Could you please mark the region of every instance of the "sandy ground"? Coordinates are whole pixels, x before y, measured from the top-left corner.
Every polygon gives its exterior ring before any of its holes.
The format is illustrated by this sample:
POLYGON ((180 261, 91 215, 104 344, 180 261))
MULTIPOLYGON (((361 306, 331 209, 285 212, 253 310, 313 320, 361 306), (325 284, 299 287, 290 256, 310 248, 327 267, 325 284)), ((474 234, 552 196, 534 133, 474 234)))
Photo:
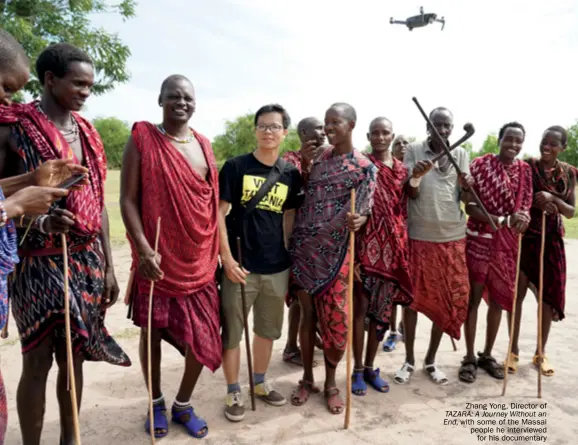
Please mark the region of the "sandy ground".
MULTIPOLYGON (((535 434, 523 433, 527 438, 518 443, 575 444, 578 433, 578 409, 576 367, 578 324, 576 296, 578 281, 575 265, 578 258, 578 241, 568 242, 568 278, 566 320, 553 326, 548 355, 556 370, 556 376, 543 379, 543 399, 537 399, 537 372, 530 366, 536 339, 536 301, 532 298, 527 299, 522 331, 519 374, 509 378, 507 397, 501 397, 502 384, 480 370, 476 384, 470 385, 460 382, 457 377, 459 364, 465 350, 463 338, 458 344, 458 351, 454 352, 448 337, 443 338, 437 361, 450 378, 450 384, 444 387, 434 385, 421 370, 422 360, 417 361, 418 368, 408 386, 393 384, 393 372, 401 366, 404 356, 403 343, 392 353, 379 352, 376 362, 391 383, 390 394, 380 394, 370 389, 365 397, 353 397, 351 425, 348 431, 343 430, 343 415, 331 415, 327 410, 321 395, 313 396, 304 407, 293 407, 290 403, 280 408, 271 407, 258 400, 256 412, 248 410, 244 421, 239 424, 231 424, 223 416, 225 384, 221 369, 214 374, 204 370, 193 397, 193 404, 209 425, 209 435, 203 441, 208 444, 297 444, 301 445, 344 444, 452 444, 499 443, 485 432, 479 437, 460 422, 469 418, 457 415, 458 425, 443 425, 449 411, 468 410, 467 403, 488 404, 485 413, 505 412, 504 423, 512 420, 509 403, 514 402, 534 402, 547 404, 545 408, 535 410, 545 416, 533 420, 547 419, 546 433, 541 433, 541 442, 531 438, 535 434), (490 408, 489 403, 507 403, 506 411, 490 408)), ((134 362, 132 367, 124 368, 94 363, 85 365, 85 388, 80 421, 82 444, 114 444, 133 445, 151 443, 143 428, 147 406, 147 392, 141 376, 138 360, 138 332, 126 317, 126 307, 120 301, 108 314, 107 326, 134 362)), ((20 350, 15 327, 11 319, 9 338, 0 345, 1 365, 8 394, 9 418, 6 445, 21 445, 15 398, 21 367, 20 350)), ((268 375, 273 384, 289 398, 291 391, 301 375, 300 368, 282 362, 282 351, 285 343, 284 339, 276 342, 268 375)), ((171 404, 181 378, 182 359, 176 351, 166 344, 163 351, 163 388, 166 397, 171 404)), ((57 445, 59 436, 58 410, 55 393, 55 368, 49 378, 45 421, 42 444, 57 445)), ((128 277, 129 253, 125 246, 114 250, 118 278, 123 291, 128 277)), ((186 435, 180 426, 171 424, 169 436, 156 442, 174 445, 193 443, 197 440, 186 435)), ((431 323, 424 317, 420 317, 416 350, 419 358, 425 354, 431 323)), ((504 316, 494 355, 502 360, 507 350, 506 318, 504 316)), ((481 420, 495 421, 497 425, 489 425, 495 432, 500 418, 482 418, 482 409, 472 411, 474 426, 481 420)), ((478 348, 483 348, 485 306, 481 305, 478 348)), ((338 370, 338 383, 344 393, 346 364, 344 359, 338 370)), ((243 360, 241 375, 245 394, 248 390, 246 364, 243 360)), ((319 383, 323 382, 323 369, 320 365, 315 372, 319 383)), ((498 432, 499 442, 517 442, 498 432)))

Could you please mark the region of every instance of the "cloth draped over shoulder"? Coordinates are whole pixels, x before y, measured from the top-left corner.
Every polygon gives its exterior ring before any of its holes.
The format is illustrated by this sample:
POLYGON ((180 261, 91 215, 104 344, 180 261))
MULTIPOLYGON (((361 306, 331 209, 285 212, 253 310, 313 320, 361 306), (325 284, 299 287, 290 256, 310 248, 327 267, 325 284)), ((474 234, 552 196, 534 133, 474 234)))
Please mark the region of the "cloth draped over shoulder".
MULTIPOLYGON (((70 193, 66 200, 66 208, 75 215, 75 223, 71 231, 83 237, 95 237, 100 234, 102 221, 102 213, 104 206, 104 187, 107 171, 106 157, 103 143, 97 131, 92 124, 77 113, 72 112, 72 116, 79 126, 84 158, 84 164, 88 168, 90 184, 77 191, 70 193)), ((17 131, 23 131, 40 156, 40 162, 58 159, 71 159, 76 163, 80 163, 71 147, 51 121, 39 109, 38 100, 27 104, 16 104, 1 110, 0 117, 0 125, 14 125, 17 131)), ((30 160, 19 150, 19 155, 24 163, 26 171, 32 171, 40 165, 27 165, 30 160)), ((54 237, 60 239, 59 235, 54 237)))
POLYGON ((409 305, 412 300, 412 284, 409 269, 409 244, 407 228, 407 195, 405 191, 405 185, 408 178, 408 168, 401 162, 394 158, 391 168, 370 154, 369 159, 377 168, 377 181, 372 212, 366 224, 356 239, 356 243, 364 288, 370 297, 368 317, 378 323, 380 334, 388 327, 393 304, 409 305))
POLYGON ((297 214, 290 245, 293 279, 296 285, 314 297, 322 293, 332 285, 338 274, 347 254, 349 235, 346 216, 351 209, 351 190, 356 189, 356 212, 361 215, 369 215, 372 207, 375 188, 376 167, 363 155, 355 150, 351 153, 339 155, 330 146, 313 163, 305 191, 305 199, 297 214))
MULTIPOLYGON (((194 133, 203 150, 209 169, 208 179, 201 178, 199 174, 167 138, 162 135, 153 124, 146 122, 138 122, 133 125, 132 136, 141 158, 140 184, 141 196, 141 217, 145 236, 150 244, 154 246, 158 218, 161 217, 161 229, 159 241, 159 253, 162 259, 162 267, 165 278, 155 284, 155 295, 170 297, 186 296, 215 280, 215 274, 218 264, 218 255, 219 243, 217 225, 218 217, 218 175, 215 158, 208 139, 196 132, 194 133)), ((150 281, 142 278, 136 274, 135 278, 140 292, 148 292, 150 281)), ((138 266, 138 254, 133 245, 133 269, 138 266)))
MULTIPOLYGON (((469 273, 473 281, 485 285, 484 299, 490 298, 508 312, 512 311, 513 295, 515 285, 518 249, 518 235, 513 229, 505 226, 494 232, 487 223, 469 217, 467 225, 467 258, 469 273)), ((475 183, 474 188, 485 207, 491 215, 504 216, 520 213, 529 214, 533 196, 531 170, 527 163, 517 159, 510 165, 503 164, 497 155, 487 154, 472 161, 470 171, 475 183)))
MULTIPOLYGON (((155 283, 153 303, 153 328, 160 329, 165 340, 173 345, 185 356, 188 349, 199 362, 213 371, 220 367, 222 347, 220 332, 220 304, 216 281, 219 248, 218 225, 218 205, 219 191, 217 166, 209 140, 198 132, 193 132, 203 151, 209 170, 206 179, 201 177, 191 164, 155 126, 148 122, 138 122, 133 126, 132 137, 140 156, 140 213, 145 235, 150 245, 154 246, 158 218, 161 217, 161 228, 158 246, 164 278, 155 283)), ((137 250, 127 234, 132 250, 133 285, 129 291, 134 302, 133 320, 137 326, 147 327, 150 283, 136 272, 139 260, 137 250)))
MULTIPOLYGON (((71 192, 66 199, 66 208, 75 215, 75 224, 67 235, 69 255, 69 279, 70 309, 73 350, 89 361, 101 361, 120 366, 131 366, 131 360, 110 335, 104 324, 106 312, 101 303, 105 286, 105 261, 102 243, 100 239, 104 204, 104 184, 106 177, 106 159, 102 142, 95 128, 86 120, 76 113, 72 113, 72 119, 77 123, 83 155, 83 163, 89 170, 89 184, 78 191, 71 192)), ((13 315, 19 332, 23 353, 30 351, 48 337, 64 339, 64 271, 61 238, 60 234, 45 234, 31 228, 19 253, 21 263, 9 278, 9 289, 13 315)), ((39 108, 37 101, 24 105, 15 105, 0 112, 0 124, 9 125, 17 154, 27 172, 32 171, 44 162, 54 159, 72 159, 75 163, 80 163, 70 146, 56 127, 39 108)), ((20 237, 24 235, 25 227, 17 230, 20 237)))
MULTIPOLYGON (((554 311, 554 320, 559 321, 565 318, 565 295, 567 268, 564 243, 563 239, 565 231, 561 214, 557 213, 546 216, 546 231, 544 252, 543 299, 554 311)), ((537 158, 526 161, 532 170, 533 194, 544 191, 568 203, 576 186, 576 169, 568 164, 557 160, 551 175, 546 175, 537 158)), ((532 207, 530 211, 531 221, 523 239, 521 265, 521 269, 528 278, 533 289, 538 289, 539 283, 539 262, 541 246, 542 216, 541 210, 532 207)))

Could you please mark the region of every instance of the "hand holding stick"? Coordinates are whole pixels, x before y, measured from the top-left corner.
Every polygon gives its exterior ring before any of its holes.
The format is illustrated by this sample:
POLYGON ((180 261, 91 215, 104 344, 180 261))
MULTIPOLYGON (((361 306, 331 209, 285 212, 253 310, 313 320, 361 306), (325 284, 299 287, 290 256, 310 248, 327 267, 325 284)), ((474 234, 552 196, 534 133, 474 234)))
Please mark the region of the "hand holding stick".
POLYGON ((508 349, 504 366, 504 379, 503 383, 502 396, 505 396, 507 383, 508 371, 508 365, 512 349, 514 335, 516 308, 518 291, 519 281, 520 266, 522 246, 522 239, 523 235, 521 232, 518 236, 518 249, 517 258, 516 275, 514 288, 513 303, 511 315, 510 330, 510 336, 508 349))
MULTIPOLYGON (((241 288, 242 306, 244 325, 245 337, 247 356, 249 378, 250 388, 250 393, 252 409, 254 411, 256 410, 255 401, 255 395, 253 374, 252 365, 252 359, 250 342, 248 325, 247 316, 248 318, 247 310, 245 290, 245 285, 241 283, 241 288)), ((237 245, 238 261, 241 268, 242 268, 242 256, 241 241, 240 237, 237 237, 237 245)))
MULTIPOLYGON (((155 444, 153 403, 152 386, 152 364, 151 360, 152 344, 151 346, 152 338, 152 319, 153 297, 154 286, 155 282, 151 280, 149 295, 148 319, 147 324, 147 372, 149 403, 149 416, 151 444, 155 444)), ((158 253, 158 247, 160 234, 161 218, 159 217, 157 222, 157 226, 155 242, 155 259, 158 253)))
MULTIPOLYGON (((433 136, 442 147, 444 151, 444 155, 447 155, 449 160, 456 170, 458 176, 462 176, 463 173, 456 161, 450 153, 450 151, 446 143, 441 136, 419 103, 416 97, 412 97, 414 102, 427 123, 433 136)), ((494 231, 498 230, 493 220, 481 201, 473 188, 470 188, 468 191, 472 196, 475 201, 482 212, 484 213, 488 220, 490 225, 494 231)))
MULTIPOLYGON (((350 230, 349 261, 349 275, 347 292, 348 294, 348 324, 346 360, 347 362, 347 370, 346 379, 347 383, 345 416, 344 425, 344 429, 348 429, 350 421, 352 384, 351 380, 352 370, 352 355, 353 333, 353 291, 355 268, 355 233, 350 230)), ((354 187, 351 191, 351 214, 356 215, 355 198, 355 190, 354 187)))
POLYGON ((64 278, 64 304, 65 326, 66 345, 67 355, 67 364, 69 379, 69 385, 70 391, 73 422, 76 445, 81 445, 80 432, 78 416, 77 395, 76 390, 75 371, 74 367, 71 334, 70 308, 69 293, 69 276, 68 253, 67 241, 66 234, 62 233, 61 235, 63 254, 64 278))

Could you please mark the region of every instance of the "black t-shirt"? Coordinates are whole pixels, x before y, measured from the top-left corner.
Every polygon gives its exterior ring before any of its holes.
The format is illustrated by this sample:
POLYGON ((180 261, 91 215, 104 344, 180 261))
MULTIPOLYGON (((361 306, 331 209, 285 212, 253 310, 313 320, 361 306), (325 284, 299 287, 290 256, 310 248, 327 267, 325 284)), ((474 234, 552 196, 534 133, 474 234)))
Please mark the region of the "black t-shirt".
POLYGON ((227 160, 221 169, 219 177, 220 199, 231 204, 231 210, 226 218, 226 222, 230 248, 234 258, 238 261, 236 237, 241 237, 243 265, 249 272, 260 274, 272 274, 281 272, 290 266, 290 259, 284 243, 283 218, 284 211, 298 207, 301 197, 302 179, 297 167, 285 162, 283 173, 277 182, 251 213, 245 216, 245 206, 265 181, 272 167, 264 165, 256 159, 252 152, 227 160), (242 222, 243 217, 246 226, 243 231, 242 222))

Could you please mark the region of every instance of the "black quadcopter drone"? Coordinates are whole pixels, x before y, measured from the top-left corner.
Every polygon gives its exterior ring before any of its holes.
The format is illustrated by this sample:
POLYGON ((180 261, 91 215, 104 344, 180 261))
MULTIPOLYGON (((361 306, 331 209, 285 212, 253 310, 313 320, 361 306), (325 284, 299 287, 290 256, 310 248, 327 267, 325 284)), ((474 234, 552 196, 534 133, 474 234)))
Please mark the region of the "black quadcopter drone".
POLYGON ((438 19, 437 14, 433 13, 424 13, 423 7, 420 7, 420 14, 408 18, 404 21, 391 19, 390 17, 390 24, 397 24, 406 25, 411 32, 414 28, 418 28, 438 22, 442 23, 442 27, 441 30, 443 30, 445 25, 445 21, 444 17, 438 19))

